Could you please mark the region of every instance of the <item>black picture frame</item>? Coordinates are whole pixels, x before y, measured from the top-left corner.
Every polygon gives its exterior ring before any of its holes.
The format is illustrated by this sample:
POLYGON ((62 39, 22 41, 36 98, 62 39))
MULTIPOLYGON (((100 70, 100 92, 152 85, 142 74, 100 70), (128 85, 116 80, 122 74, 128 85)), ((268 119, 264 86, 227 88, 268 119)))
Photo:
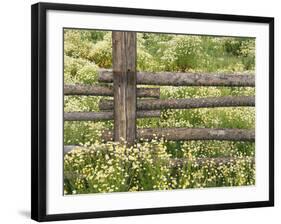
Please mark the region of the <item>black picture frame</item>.
POLYGON ((31 34, 32 38, 31 57, 32 61, 31 68, 32 77, 31 90, 32 99, 31 112, 31 120, 32 134, 31 147, 32 152, 31 159, 31 173, 32 177, 31 184, 31 218, 38 221, 48 221, 108 217, 155 214, 214 210, 246 208, 274 206, 274 18, 268 17, 263 17, 219 14, 203 13, 176 11, 170 11, 130 8, 109 7, 67 4, 43 3, 32 4, 32 15, 31 20, 32 30, 31 34), (269 200, 265 201, 261 201, 237 203, 215 204, 188 206, 166 207, 139 209, 121 210, 94 212, 59 214, 46 214, 46 130, 47 126, 46 119, 46 112, 47 108, 46 103, 46 32, 46 12, 49 10, 57 10, 81 12, 93 12, 117 14, 163 17, 188 18, 223 21, 249 22, 269 24, 269 120, 269 200))

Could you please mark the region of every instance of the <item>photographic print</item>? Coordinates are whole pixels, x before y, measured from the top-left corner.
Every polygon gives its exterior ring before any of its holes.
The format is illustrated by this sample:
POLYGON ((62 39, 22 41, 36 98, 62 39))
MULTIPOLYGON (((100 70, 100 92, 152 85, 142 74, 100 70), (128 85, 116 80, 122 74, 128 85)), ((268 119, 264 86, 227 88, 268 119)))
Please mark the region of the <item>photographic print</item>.
POLYGON ((64 161, 64 194, 73 194, 121 192, 217 187, 231 187, 255 184, 255 38, 168 34, 158 33, 124 32, 75 29, 65 28, 64 33, 64 146, 65 150, 64 161), (126 77, 118 81, 124 86, 124 95, 115 92, 114 75, 126 77), (130 104, 135 103, 131 112, 126 107, 131 107, 122 101, 121 97, 130 104), (129 83, 130 76, 135 76, 136 83, 129 83), (112 71, 113 64, 121 66, 112 71), (129 95, 130 91, 136 91, 136 95, 129 95), (130 66, 131 70, 127 72, 126 66, 130 66))
POLYGON ((32 110, 31 201, 31 218, 38 221, 47 221, 154 214, 274 206, 274 18, 189 12, 48 3, 38 3, 32 6, 32 69, 31 80, 32 110))

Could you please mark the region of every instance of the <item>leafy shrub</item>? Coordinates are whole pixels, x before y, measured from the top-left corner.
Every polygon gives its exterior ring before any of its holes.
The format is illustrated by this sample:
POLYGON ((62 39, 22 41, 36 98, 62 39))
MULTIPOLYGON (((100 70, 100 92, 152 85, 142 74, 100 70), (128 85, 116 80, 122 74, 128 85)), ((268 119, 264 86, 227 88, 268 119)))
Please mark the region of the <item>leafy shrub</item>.
POLYGON ((112 65, 112 50, 111 37, 111 33, 107 33, 104 37, 104 39, 92 45, 91 52, 89 52, 87 59, 96 63, 99 67, 104 68, 110 68, 112 65))
POLYGON ((98 73, 97 72, 98 66, 97 66, 93 63, 87 60, 79 58, 78 59, 65 55, 64 58, 64 83, 67 84, 81 83, 85 84, 89 84, 94 83, 97 81, 97 77, 98 73))

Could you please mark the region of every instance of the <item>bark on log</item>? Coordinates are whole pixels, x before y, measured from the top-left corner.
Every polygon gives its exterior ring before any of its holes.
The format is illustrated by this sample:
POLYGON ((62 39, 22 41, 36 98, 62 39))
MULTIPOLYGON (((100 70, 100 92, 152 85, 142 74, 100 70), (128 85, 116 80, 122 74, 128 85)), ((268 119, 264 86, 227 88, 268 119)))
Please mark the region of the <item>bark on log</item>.
MULTIPOLYGON (((217 157, 209 158, 211 157, 207 157, 203 158, 195 158, 191 159, 185 158, 171 158, 164 162, 167 164, 171 167, 175 167, 173 168, 179 167, 186 166, 190 164, 195 165, 201 166, 207 164, 213 164, 217 166, 222 165, 226 165, 244 161, 249 162, 252 164, 255 164, 255 158, 253 157, 245 157, 241 158, 235 157, 217 157)), ((64 155, 70 152, 76 148, 82 149, 85 148, 77 145, 64 145, 64 155)), ((65 176, 70 177, 73 175, 68 176, 68 175, 65 176)), ((157 160, 153 161, 157 163, 157 160)), ((66 174, 70 174, 72 173, 68 173, 66 174)), ((75 173, 72 174, 76 175, 75 173)))
POLYGON ((128 145, 134 144, 136 135, 136 102, 137 98, 136 91, 137 93, 136 80, 136 32, 121 32, 117 31, 112 33, 112 53, 113 75, 114 103, 114 141, 126 141, 128 145))
MULTIPOLYGON (((220 74, 198 73, 184 73, 162 72, 157 73, 145 72, 137 72, 137 84, 148 85, 157 85, 180 86, 242 86, 255 87, 255 76, 252 74, 220 74)), ((111 83, 113 82, 112 70, 99 70, 99 75, 98 82, 111 83)))
POLYGON ((250 162, 251 164, 255 164, 255 158, 253 157, 240 158, 234 157, 218 157, 210 158, 206 157, 208 158, 195 158, 191 160, 190 160, 186 158, 173 158, 168 161, 170 166, 175 167, 180 167, 184 165, 188 165, 189 163, 198 165, 199 166, 206 164, 210 164, 211 163, 217 166, 220 165, 226 165, 244 161, 250 162))
MULTIPOLYGON (((245 157, 241 158, 239 157, 211 157, 213 158, 207 157, 204 158, 200 157, 202 158, 195 158, 191 159, 185 158, 171 158, 166 161, 166 163, 172 167, 181 167, 185 165, 192 164, 200 166, 205 164, 209 164, 211 163, 215 165, 223 165, 235 163, 243 161, 249 162, 253 164, 255 164, 255 158, 253 157, 245 157)), ((86 148, 82 146, 76 145, 64 145, 64 154, 66 154, 70 152, 76 148, 82 149, 86 148)), ((157 162, 157 160, 154 161, 157 162)))
MULTIPOLYGON (((96 121, 113 120, 113 111, 108 111, 104 112, 70 112, 64 113, 64 120, 67 121, 96 121)), ((145 111, 137 111, 137 118, 142 118, 159 117, 161 116, 161 112, 159 110, 147 111, 143 110, 145 111)))
MULTIPOLYGON (((216 166, 221 165, 226 165, 239 162, 244 160, 243 158, 239 159, 241 158, 228 157, 230 158, 217 158, 219 159, 211 158, 204 158, 205 162, 201 163, 201 158, 196 159, 193 161, 189 161, 188 159, 182 160, 181 160, 180 164, 177 160, 173 159, 167 160, 167 162, 171 169, 172 168, 177 168, 182 169, 182 166, 189 163, 194 164, 196 163, 197 164, 200 166, 205 164, 209 161, 208 160, 213 162, 216 166)), ((84 175, 78 173, 67 171, 65 171, 64 174, 64 179, 74 179, 78 178, 82 179, 85 178, 84 175)), ((255 159, 253 158, 249 158, 251 163, 254 164, 255 164, 255 159)))
POLYGON ((78 145, 64 145, 64 154, 68 153, 75 149, 77 147, 81 147, 78 145))
MULTIPOLYGON (((159 99, 155 100, 153 99, 149 99, 137 100, 137 109, 142 110, 151 110, 172 109, 186 109, 199 108, 226 107, 249 106, 251 107, 255 106, 255 96, 238 96, 232 97, 231 95, 226 97, 218 97, 198 98, 176 99, 159 99)), ((99 106, 100 110, 113 110, 113 100, 101 100, 99 106)))
MULTIPOLYGON (((217 128, 211 129, 213 128, 149 128, 145 129, 137 129, 137 140, 148 140, 164 138, 164 139, 177 141, 184 140, 216 140, 237 141, 255 141, 255 130, 247 129, 233 129, 223 128, 221 129, 217 128)), ((112 131, 103 131, 102 138, 106 141, 112 141, 112 131)))
MULTIPOLYGON (((110 86, 91 85, 79 84, 76 84, 72 85, 64 85, 64 95, 77 95, 96 96, 113 96, 113 88, 110 86)), ((137 91, 137 97, 143 97, 160 98, 160 88, 138 88, 137 91)))

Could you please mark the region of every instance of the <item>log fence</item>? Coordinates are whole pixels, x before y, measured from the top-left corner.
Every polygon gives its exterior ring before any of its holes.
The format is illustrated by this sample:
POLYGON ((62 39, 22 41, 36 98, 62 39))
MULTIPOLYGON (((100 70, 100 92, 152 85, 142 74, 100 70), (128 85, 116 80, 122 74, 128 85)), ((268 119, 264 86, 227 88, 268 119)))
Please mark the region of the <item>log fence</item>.
MULTIPOLYGON (((101 112, 68 112, 64 113, 64 120, 67 121, 101 121, 112 120, 114 119, 114 115, 113 111, 105 111, 101 112)), ((142 118, 159 117, 162 115, 161 114, 160 110, 146 110, 142 111, 137 111, 137 118, 142 118)))
MULTIPOLYGON (((252 74, 225 74, 191 73, 184 73, 176 72, 178 73, 168 72, 153 73, 149 72, 137 72, 136 83, 142 85, 147 85, 170 86, 214 86, 237 87, 255 87, 255 76, 252 74)), ((98 81, 104 83, 113 83, 113 74, 112 70, 100 69, 99 74, 98 81)))
MULTIPOLYGON (((142 110, 151 110, 172 109, 187 109, 202 108, 225 107, 245 107, 243 106, 251 107, 255 106, 255 97, 251 96, 237 96, 233 97, 228 96, 226 97, 220 97, 198 98, 176 99, 157 99, 159 100, 150 99, 138 100, 137 105, 137 109, 142 110)), ((100 110, 109 110, 113 109, 114 105, 114 100, 101 100, 99 106, 100 110)))
MULTIPOLYGON (((80 96, 113 96, 113 88, 112 86, 92 85, 74 84, 76 85, 65 85, 64 88, 64 94, 69 96, 73 95, 80 96)), ((139 97, 160 98, 160 88, 137 88, 137 97, 139 97)))
MULTIPOLYGON (((239 141, 255 141, 255 134, 254 130, 240 129, 234 129, 220 128, 222 129, 214 128, 146 128, 144 129, 137 129, 137 140, 146 140, 159 139, 163 138, 167 140, 179 141, 192 140, 218 140, 239 141)), ((105 141, 113 141, 113 135, 112 131, 104 131, 102 136, 105 141)))
MULTIPOLYGON (((179 141, 200 140, 211 140, 244 141, 255 142, 255 131, 246 129, 214 128, 155 128, 137 129, 136 124, 136 119, 141 118, 160 117, 162 109, 185 109, 204 108, 227 107, 255 107, 255 96, 233 96, 177 99, 161 99, 159 86, 212 86, 235 87, 255 87, 255 76, 252 74, 217 74, 160 72, 156 73, 136 71, 136 32, 112 32, 112 59, 113 69, 100 69, 98 79, 99 85, 87 85, 77 84, 64 86, 64 95, 69 96, 104 96, 113 97, 113 99, 102 99, 99 104, 100 112, 72 112, 64 113, 64 121, 100 121, 113 120, 114 124, 114 130, 104 130, 102 137, 104 141, 115 141, 120 142, 125 139, 127 145, 133 145, 136 141, 149 140, 157 138, 163 138, 167 140, 179 141), (149 85, 149 87, 137 87, 137 85, 149 85)), ((218 158, 217 161, 223 161, 218 158)))

